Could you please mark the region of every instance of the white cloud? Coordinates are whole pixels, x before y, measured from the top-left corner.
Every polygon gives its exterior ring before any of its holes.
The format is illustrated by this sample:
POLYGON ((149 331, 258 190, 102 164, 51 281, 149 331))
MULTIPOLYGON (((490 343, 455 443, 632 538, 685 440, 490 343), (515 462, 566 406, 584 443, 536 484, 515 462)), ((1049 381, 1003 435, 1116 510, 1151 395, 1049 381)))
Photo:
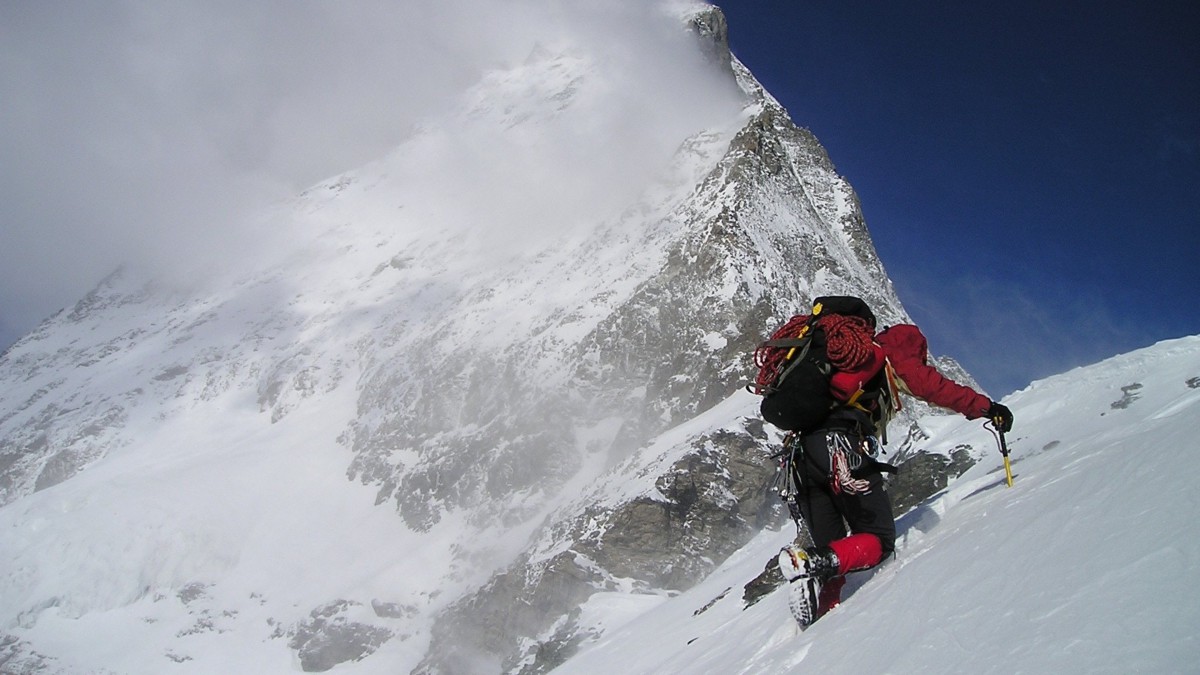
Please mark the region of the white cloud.
MULTIPOLYGON (((417 122, 437 116, 486 71, 521 63, 537 45, 572 44, 608 62, 612 97, 596 120, 604 128, 555 130, 562 147, 531 148, 527 156, 498 158, 528 164, 512 181, 554 177, 562 195, 587 197, 588 191, 569 179, 555 153, 578 162, 579 153, 592 153, 588 172, 577 180, 619 179, 630 152, 658 136, 654 130, 679 122, 705 89, 665 85, 690 81, 699 51, 684 43, 678 17, 636 0, 547 4, 533 1, 337 2, 271 0, 252 3, 221 2, 7 3, 0 5, 0 102, 0 215, 0 330, 28 331, 38 320, 75 300, 122 261, 167 268, 270 244, 270 233, 253 231, 245 215, 318 181, 383 155, 409 135, 417 122)), ((502 193, 506 185, 480 180, 502 193)))

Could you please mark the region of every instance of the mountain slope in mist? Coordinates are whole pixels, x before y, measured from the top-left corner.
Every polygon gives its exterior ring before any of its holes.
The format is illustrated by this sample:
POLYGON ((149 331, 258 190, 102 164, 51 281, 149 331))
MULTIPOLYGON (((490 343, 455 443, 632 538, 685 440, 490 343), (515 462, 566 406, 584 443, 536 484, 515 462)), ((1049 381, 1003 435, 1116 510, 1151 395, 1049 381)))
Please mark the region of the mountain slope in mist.
MULTIPOLYGON (((353 667, 357 672, 541 672, 565 660, 603 628, 578 609, 598 594, 629 586, 650 595, 682 592, 783 514, 766 493, 775 434, 745 411, 739 395, 752 349, 770 329, 821 293, 853 293, 868 298, 885 323, 906 318, 871 243, 854 193, 811 133, 799 128, 728 51, 719 12, 690 7, 664 24, 660 59, 631 63, 621 40, 569 39, 529 46, 520 59, 494 68, 461 93, 454 108, 417 126, 392 153, 315 186, 261 216, 255 227, 287 233, 269 250, 212 270, 199 285, 123 269, 0 355, 0 645, 6 666, 49 672, 285 672, 353 667)), ((940 423, 915 406, 896 427, 898 454, 907 454, 940 423)))

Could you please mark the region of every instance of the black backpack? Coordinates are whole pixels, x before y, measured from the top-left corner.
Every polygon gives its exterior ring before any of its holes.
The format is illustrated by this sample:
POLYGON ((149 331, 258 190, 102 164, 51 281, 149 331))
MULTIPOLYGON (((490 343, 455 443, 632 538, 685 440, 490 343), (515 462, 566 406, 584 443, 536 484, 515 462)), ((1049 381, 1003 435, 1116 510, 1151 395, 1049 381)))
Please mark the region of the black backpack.
POLYGON ((794 316, 756 349, 753 360, 759 369, 755 382, 747 387, 752 392, 763 396, 760 411, 764 420, 785 431, 809 432, 819 427, 839 403, 832 393, 830 384, 835 368, 827 356, 825 335, 818 321, 822 316, 837 314, 862 318, 873 328, 876 322, 874 314, 862 299, 851 296, 824 296, 816 299, 811 314, 794 316))

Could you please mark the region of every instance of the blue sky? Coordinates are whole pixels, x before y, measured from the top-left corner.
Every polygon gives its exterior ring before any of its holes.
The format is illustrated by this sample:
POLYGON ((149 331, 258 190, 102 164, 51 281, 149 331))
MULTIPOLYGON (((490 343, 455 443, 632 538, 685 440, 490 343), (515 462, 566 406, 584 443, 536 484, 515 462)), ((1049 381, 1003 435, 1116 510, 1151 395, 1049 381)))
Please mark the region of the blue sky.
POLYGON ((908 310, 930 337, 932 351, 956 357, 994 396, 1004 395, 1036 379, 1164 339, 1200 332, 1200 105, 1200 2, 1008 2, 1004 3, 756 0, 720 3, 729 21, 732 49, 801 125, 812 130, 858 193, 876 246, 908 310))
MULTIPOLYGON (((929 335, 933 351, 957 357, 993 395, 1003 395, 1034 380, 1163 339, 1200 332, 1194 301, 1200 287, 1200 45, 1200 2, 895 2, 851 0, 732 0, 724 3, 734 51, 802 125, 812 129, 857 191, 878 249, 909 311, 929 335)), ((369 3, 275 0, 219 6, 197 0, 161 3, 115 0, 112 5, 0 2, 0 158, 0 287, 0 350, 59 308, 71 305, 123 260, 143 260, 173 269, 199 252, 253 251, 255 238, 235 216, 261 200, 281 198, 377 156, 487 64, 525 56, 529 43, 561 29, 540 0, 369 3)), ((598 37, 645 28, 642 0, 559 6, 594 11, 585 23, 598 37), (593 20, 620 5, 639 11, 613 14, 620 26, 593 20)))

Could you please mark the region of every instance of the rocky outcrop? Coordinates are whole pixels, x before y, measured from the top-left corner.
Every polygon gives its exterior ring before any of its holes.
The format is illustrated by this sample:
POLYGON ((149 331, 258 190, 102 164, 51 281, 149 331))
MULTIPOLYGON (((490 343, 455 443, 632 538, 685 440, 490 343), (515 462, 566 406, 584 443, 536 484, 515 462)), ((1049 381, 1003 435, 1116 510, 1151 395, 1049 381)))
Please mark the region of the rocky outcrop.
POLYGON ((312 611, 308 619, 295 626, 289 633, 289 647, 295 650, 305 672, 324 672, 342 663, 358 661, 368 656, 394 636, 388 629, 353 620, 350 613, 358 607, 357 603, 343 600, 331 603, 312 611))
MULTIPOLYGON (((477 593, 452 607, 440 620, 429 655, 419 673, 454 673, 482 662, 491 664, 485 671, 544 673, 575 652, 581 643, 595 636, 590 626, 579 624, 579 607, 596 592, 623 590, 647 593, 668 593, 688 588, 765 527, 780 525, 785 513, 770 487, 775 473, 765 450, 767 437, 759 420, 744 418, 735 424, 709 432, 687 442, 685 448, 671 450, 683 456, 656 473, 652 491, 617 503, 593 502, 542 535, 543 546, 535 547, 516 564, 495 577, 477 593), (514 641, 514 635, 536 636, 536 640, 514 641)), ((633 460, 621 473, 631 472, 640 464, 633 460)))
POLYGON ((951 480, 961 475, 978 461, 968 446, 961 446, 953 451, 949 456, 921 451, 915 453, 908 459, 902 463, 900 472, 890 477, 887 483, 888 492, 891 497, 894 511, 898 515, 903 514, 945 488, 951 480))

